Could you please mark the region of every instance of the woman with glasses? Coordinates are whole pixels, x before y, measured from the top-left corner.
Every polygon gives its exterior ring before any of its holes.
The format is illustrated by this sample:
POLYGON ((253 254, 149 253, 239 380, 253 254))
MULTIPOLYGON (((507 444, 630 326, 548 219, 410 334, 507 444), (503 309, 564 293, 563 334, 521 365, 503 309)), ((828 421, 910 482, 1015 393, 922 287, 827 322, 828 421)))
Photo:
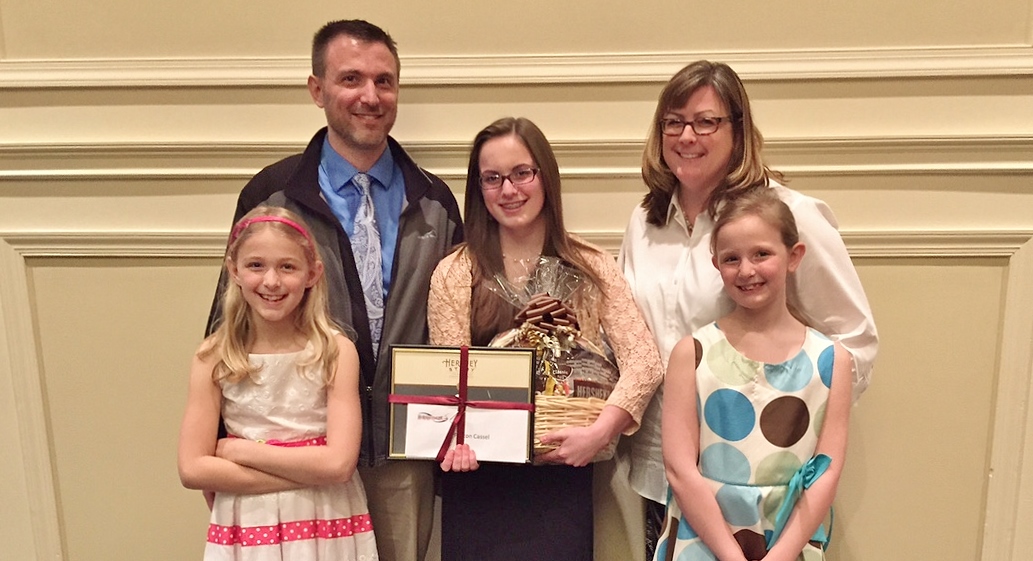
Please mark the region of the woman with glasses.
POLYGON ((621 272, 611 255, 564 230, 559 168, 547 139, 535 124, 524 118, 503 118, 491 124, 476 135, 469 160, 464 217, 467 242, 440 262, 432 277, 428 317, 431 343, 442 345, 487 345, 496 334, 513 328, 520 310, 488 288, 500 278, 517 285, 527 278, 543 256, 557 258, 585 278, 568 311, 585 338, 601 347, 604 331, 616 357, 621 376, 597 420, 589 427, 560 429, 542 439, 559 447, 535 458, 539 465, 479 464, 468 446, 456 446, 442 461, 442 560, 593 560, 593 457, 617 435, 634 433, 651 395, 662 379, 662 371, 657 350, 621 272))
MULTIPOLYGON (((754 123, 745 87, 728 65, 698 60, 682 69, 670 79, 660 94, 643 155, 642 175, 649 192, 631 215, 618 260, 657 343, 665 365, 675 342, 732 311, 733 303, 722 291, 722 281, 712 261, 710 242, 716 211, 723 205, 755 189, 771 188, 792 209, 802 240, 808 250, 789 289, 790 306, 810 326, 837 339, 854 356, 853 394, 855 401, 868 385, 878 341, 870 306, 838 230, 832 211, 824 202, 784 187, 782 174, 769 168, 762 159, 763 138, 754 123)), ((663 504, 668 496, 660 440, 660 412, 663 392, 658 390, 644 416, 641 429, 630 441, 630 480, 633 488, 646 500, 646 553, 651 557, 663 519, 663 504)))

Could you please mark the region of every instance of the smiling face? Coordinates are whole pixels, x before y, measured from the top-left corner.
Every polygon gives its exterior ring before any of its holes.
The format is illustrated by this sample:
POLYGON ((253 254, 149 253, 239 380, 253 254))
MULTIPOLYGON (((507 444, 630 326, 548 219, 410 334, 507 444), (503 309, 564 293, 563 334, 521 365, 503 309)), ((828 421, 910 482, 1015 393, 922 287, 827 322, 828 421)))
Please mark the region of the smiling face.
MULTIPOLYGON (((507 178, 498 189, 482 189, 485 206, 493 218, 498 222, 500 233, 521 237, 543 232, 546 227, 545 218, 542 214, 545 196, 540 173, 530 183, 515 185, 507 178)), ((538 167, 528 148, 519 137, 514 134, 489 139, 483 144, 478 158, 480 175, 491 172, 509 176, 515 169, 529 167, 534 168, 538 167)))
POLYGON ((739 307, 754 310, 766 309, 771 306, 786 306, 786 294, 787 276, 796 270, 804 254, 804 246, 797 242, 791 249, 785 245, 781 230, 756 214, 747 214, 727 222, 715 234, 713 263, 719 270, 726 292, 739 307))
MULTIPOLYGON (((662 155, 665 163, 678 180, 682 188, 691 190, 705 197, 712 193, 728 173, 735 142, 734 128, 730 122, 722 121, 717 131, 708 135, 698 135, 687 125, 681 135, 674 136, 662 135, 662 155)), ((711 85, 701 87, 692 93, 683 107, 670 110, 664 114, 664 119, 676 119, 689 122, 701 117, 729 117, 729 109, 711 85)))
POLYGON ((322 272, 322 263, 318 261, 310 264, 302 247, 287 235, 267 225, 252 225, 256 230, 240 243, 235 256, 227 265, 230 276, 240 288, 245 301, 249 307, 252 320, 256 325, 267 324, 281 324, 294 321, 306 290, 314 286, 322 272))
POLYGON ((326 114, 330 144, 340 155, 358 167, 372 165, 387 146, 387 137, 394 124, 397 112, 398 86, 398 63, 387 46, 378 42, 364 42, 347 35, 340 35, 326 45, 324 76, 309 76, 308 86, 312 99, 326 114))

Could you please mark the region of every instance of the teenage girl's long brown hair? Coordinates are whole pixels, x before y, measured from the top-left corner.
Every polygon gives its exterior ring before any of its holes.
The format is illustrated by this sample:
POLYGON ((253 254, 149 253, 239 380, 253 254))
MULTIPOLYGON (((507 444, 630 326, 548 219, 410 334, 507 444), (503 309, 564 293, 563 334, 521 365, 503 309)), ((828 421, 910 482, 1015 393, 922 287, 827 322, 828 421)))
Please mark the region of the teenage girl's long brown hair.
POLYGON ((488 289, 485 285, 493 280, 497 274, 506 275, 499 238, 499 225, 487 210, 479 180, 480 176, 479 157, 484 144, 491 139, 513 135, 526 146, 539 170, 538 175, 544 194, 544 203, 541 212, 545 219, 546 232, 542 255, 558 257, 565 263, 585 276, 588 284, 583 290, 601 290, 601 284, 598 276, 581 256, 581 252, 595 250, 570 236, 564 227, 558 162, 548 141, 540 129, 528 119, 508 117, 497 120, 478 133, 474 140, 469 160, 464 209, 464 226, 467 240, 465 247, 472 261, 473 285, 471 297, 471 340, 474 345, 485 345, 498 333, 512 327, 516 308, 488 289))

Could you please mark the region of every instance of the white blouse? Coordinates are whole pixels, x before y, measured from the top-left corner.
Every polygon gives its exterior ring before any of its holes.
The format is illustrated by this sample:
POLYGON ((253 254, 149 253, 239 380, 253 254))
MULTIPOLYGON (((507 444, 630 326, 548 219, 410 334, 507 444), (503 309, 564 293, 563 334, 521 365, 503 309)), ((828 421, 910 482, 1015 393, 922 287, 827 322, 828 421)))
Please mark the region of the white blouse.
MULTIPOLYGON (((698 216, 690 234, 676 197, 672 197, 666 226, 660 227, 646 223, 646 210, 641 205, 634 209, 624 236, 618 262, 628 280, 635 299, 655 337, 665 368, 673 347, 679 340, 730 312, 735 305, 724 292, 719 273, 712 263, 710 245, 714 222, 705 211, 698 216)), ((855 402, 868 386, 879 341, 870 307, 860 281, 837 229, 838 225, 831 209, 822 201, 774 183, 773 188, 793 212, 806 253, 789 286, 789 300, 795 303, 809 325, 840 342, 853 356, 855 366, 853 395, 855 402)), ((658 503, 666 502, 666 482, 660 446, 661 386, 646 411, 639 430, 632 439, 630 484, 643 496, 658 503)))

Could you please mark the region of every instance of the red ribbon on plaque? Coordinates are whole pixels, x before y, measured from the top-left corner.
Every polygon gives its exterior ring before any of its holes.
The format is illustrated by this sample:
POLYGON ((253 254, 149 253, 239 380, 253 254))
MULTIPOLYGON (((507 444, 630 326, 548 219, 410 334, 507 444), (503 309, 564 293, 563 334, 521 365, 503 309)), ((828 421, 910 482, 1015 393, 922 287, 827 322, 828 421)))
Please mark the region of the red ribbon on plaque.
POLYGON ((465 443, 465 413, 467 407, 503 410, 524 410, 533 412, 535 408, 534 404, 528 403, 479 400, 468 400, 468 369, 469 349, 468 345, 461 345, 460 350, 460 366, 458 390, 458 394, 454 396, 416 396, 393 394, 388 395, 388 402, 394 404, 413 404, 452 405, 457 406, 457 412, 453 419, 442 445, 436 457, 436 461, 442 462, 454 435, 457 445, 465 443))

